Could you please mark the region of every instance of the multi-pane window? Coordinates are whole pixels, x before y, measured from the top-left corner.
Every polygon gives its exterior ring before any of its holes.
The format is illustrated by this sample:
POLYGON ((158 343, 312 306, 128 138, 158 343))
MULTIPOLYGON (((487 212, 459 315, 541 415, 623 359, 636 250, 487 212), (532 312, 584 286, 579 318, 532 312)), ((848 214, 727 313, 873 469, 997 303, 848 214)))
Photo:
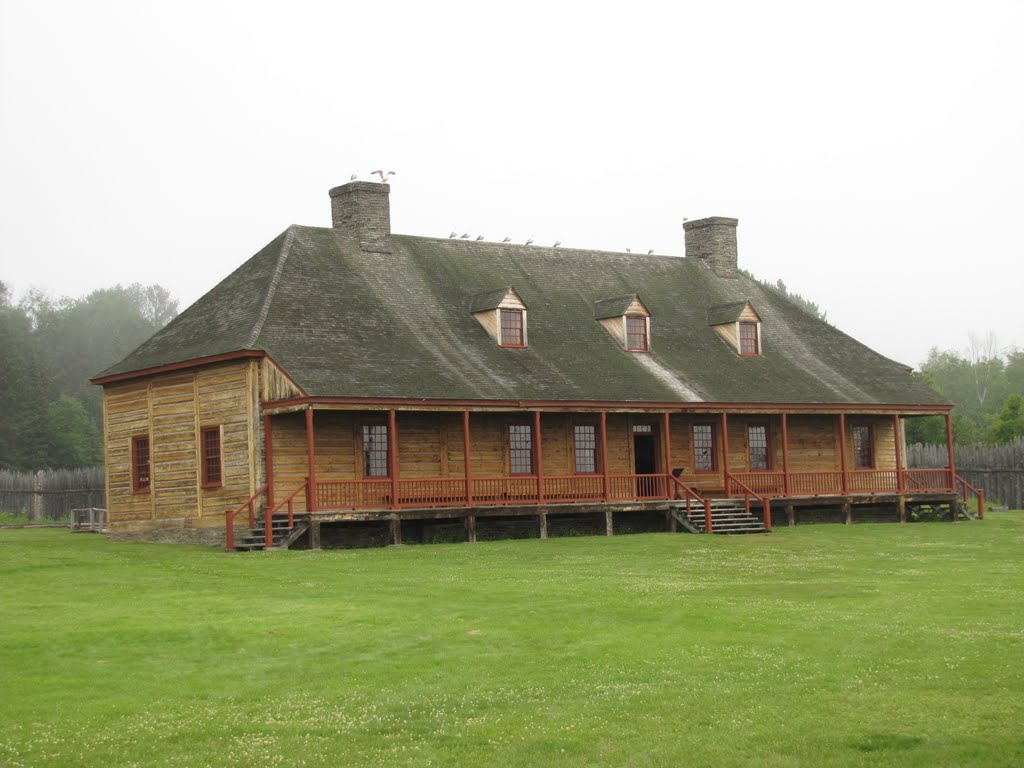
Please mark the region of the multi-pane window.
POLYGON ((757 324, 753 322, 740 322, 739 327, 740 355, 753 356, 759 355, 758 335, 757 324))
POLYGON ((223 484, 221 440, 221 428, 217 427, 203 428, 201 432, 201 450, 202 484, 206 486, 219 486, 223 484))
POLYGON ((499 309, 500 325, 500 342, 502 346, 511 347, 521 347, 525 346, 524 330, 524 322, 523 311, 518 309, 499 309))
POLYGON ((766 471, 770 469, 770 454, 768 440, 768 430, 766 425, 753 425, 748 425, 748 447, 750 471, 766 471))
POLYGON ((136 436, 132 440, 132 453, 131 457, 132 467, 132 487, 134 492, 141 492, 148 491, 151 486, 150 453, 150 441, 148 436, 136 436))
POLYGON ((362 430, 363 477, 389 477, 388 448, 388 428, 386 424, 364 424, 362 430))
POLYGON ((693 424, 693 443, 694 467, 696 472, 710 472, 715 471, 715 458, 714 429, 712 424, 693 424))
POLYGON ((587 425, 579 424, 574 426, 575 464, 575 472, 580 474, 597 472, 597 463, 596 430, 594 425, 587 425))
POLYGON ((509 455, 510 475, 528 475, 533 473, 532 453, 533 449, 532 440, 532 427, 527 424, 511 424, 509 428, 509 455))
POLYGON ((630 351, 648 351, 647 323, 647 318, 640 316, 626 316, 626 349, 630 351))
POLYGON ((855 468, 872 468, 874 464, 872 440, 871 439, 871 429, 869 425, 853 425, 853 435, 854 457, 855 468))

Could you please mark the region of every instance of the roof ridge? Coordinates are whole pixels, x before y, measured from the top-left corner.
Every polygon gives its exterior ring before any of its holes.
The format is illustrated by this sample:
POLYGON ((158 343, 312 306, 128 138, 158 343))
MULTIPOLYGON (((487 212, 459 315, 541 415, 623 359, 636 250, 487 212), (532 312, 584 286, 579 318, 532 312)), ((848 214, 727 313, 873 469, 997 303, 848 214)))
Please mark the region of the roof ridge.
POLYGON ((284 267, 289 255, 294 237, 295 225, 290 225, 288 229, 275 269, 268 287, 266 296, 258 318, 249 337, 246 342, 246 349, 254 347, 262 331, 284 267))

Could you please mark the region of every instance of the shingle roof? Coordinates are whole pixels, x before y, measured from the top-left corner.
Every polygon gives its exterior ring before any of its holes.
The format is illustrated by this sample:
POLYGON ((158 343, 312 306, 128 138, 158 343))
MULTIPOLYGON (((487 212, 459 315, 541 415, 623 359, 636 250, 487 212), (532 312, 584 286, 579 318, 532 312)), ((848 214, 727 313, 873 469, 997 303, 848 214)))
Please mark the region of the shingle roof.
POLYGON ((472 313, 496 309, 511 291, 518 294, 511 285, 506 287, 477 294, 471 297, 469 304, 469 311, 472 313))
POLYGON ((625 296, 599 300, 595 302, 594 309, 594 319, 602 319, 623 316, 633 302, 639 298, 637 294, 633 293, 625 296))
POLYGON ((709 325, 717 325, 736 322, 749 302, 746 300, 736 302, 732 302, 715 306, 709 307, 707 311, 707 321, 709 325))
POLYGON ((693 259, 391 235, 392 254, 364 253, 355 238, 337 229, 292 226, 126 358, 101 374, 101 378, 216 354, 248 349, 265 350, 312 396, 331 396, 651 402, 703 400, 708 402, 931 405, 947 403, 901 365, 878 354, 746 276, 723 280, 693 259), (494 286, 513 286, 530 308, 528 348, 500 348, 468 311, 481 294, 496 293, 494 286), (606 297, 630 297, 641 294, 652 315, 650 353, 627 353, 595 318, 595 305, 606 297), (707 324, 711 307, 745 303, 749 298, 762 318, 763 355, 742 358, 707 324))

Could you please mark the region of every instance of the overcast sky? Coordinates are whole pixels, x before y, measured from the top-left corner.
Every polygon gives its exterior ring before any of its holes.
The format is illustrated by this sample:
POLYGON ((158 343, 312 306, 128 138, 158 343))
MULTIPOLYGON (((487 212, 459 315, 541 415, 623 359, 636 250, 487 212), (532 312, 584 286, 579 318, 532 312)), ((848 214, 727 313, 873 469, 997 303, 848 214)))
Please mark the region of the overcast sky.
POLYGON ((1024 2, 861 2, 492 3, 276 2, 64 2, 0 0, 0 277, 20 296, 31 287, 74 296, 118 283, 162 283, 186 307, 291 223, 330 226, 329 188, 378 168, 394 170, 391 196, 393 232, 437 236, 459 231, 544 244, 682 255, 682 219, 716 215, 739 218, 739 266, 816 301, 836 326, 889 357, 917 367, 932 346, 963 351, 970 331, 995 333, 1001 346, 1024 345, 1024 147, 1024 2))

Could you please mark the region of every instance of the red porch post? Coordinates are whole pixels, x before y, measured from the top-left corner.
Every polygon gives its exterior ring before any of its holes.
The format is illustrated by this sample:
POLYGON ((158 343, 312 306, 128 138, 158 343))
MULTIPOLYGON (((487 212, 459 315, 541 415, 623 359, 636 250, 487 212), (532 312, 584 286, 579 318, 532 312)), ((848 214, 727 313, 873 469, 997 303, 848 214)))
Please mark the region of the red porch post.
POLYGON ((307 510, 311 512, 317 511, 317 500, 315 466, 314 429, 314 412, 312 407, 308 407, 305 414, 306 426, 307 458, 307 468, 308 484, 306 493, 307 497, 307 510))
POLYGON ((844 495, 848 493, 848 482, 846 452, 846 427, 845 414, 839 413, 840 437, 840 452, 841 474, 841 490, 844 495))
POLYGON ((273 508, 274 502, 273 463, 273 448, 271 418, 269 414, 263 414, 264 441, 265 479, 267 489, 267 504, 273 508))
POLYGON ((388 462, 391 478, 391 509, 397 509, 399 505, 399 474, 397 450, 396 411, 392 409, 388 411, 388 462))
POLYGON ((663 415, 664 462, 666 479, 666 495, 670 498, 674 498, 674 487, 671 480, 672 474, 670 427, 670 413, 666 411, 663 415))
POLYGON ((728 430, 728 421, 726 412, 721 413, 722 449, 722 458, 723 478, 725 495, 729 497, 729 481, 728 477, 729 471, 729 453, 728 430))
POLYGON ((473 501, 472 490, 472 480, 470 450, 470 415, 468 410, 463 411, 463 433, 464 465, 466 500, 467 506, 472 506, 473 501))
POLYGON ((945 416, 948 457, 949 471, 949 479, 950 487, 955 493, 956 489, 956 478, 954 448, 954 440, 951 413, 947 412, 945 416))
POLYGON ((539 410, 534 412, 533 427, 534 452, 536 457, 535 466, 535 470, 537 478, 537 494, 539 503, 543 503, 544 495, 543 464, 541 434, 541 413, 539 410))
POLYGON ((781 413, 781 420, 782 450, 782 459, 784 478, 784 492, 787 497, 791 495, 791 482, 789 465, 788 428, 786 413, 781 413))
POLYGON ((902 445, 900 425, 900 419, 898 414, 893 414, 893 420, 895 451, 895 456, 897 476, 897 492, 902 493, 904 489, 904 478, 902 452, 902 445))
POLYGON ((603 500, 606 502, 610 501, 610 482, 608 462, 607 437, 607 412, 600 411, 599 427, 601 444, 601 459, 603 478, 603 500))

